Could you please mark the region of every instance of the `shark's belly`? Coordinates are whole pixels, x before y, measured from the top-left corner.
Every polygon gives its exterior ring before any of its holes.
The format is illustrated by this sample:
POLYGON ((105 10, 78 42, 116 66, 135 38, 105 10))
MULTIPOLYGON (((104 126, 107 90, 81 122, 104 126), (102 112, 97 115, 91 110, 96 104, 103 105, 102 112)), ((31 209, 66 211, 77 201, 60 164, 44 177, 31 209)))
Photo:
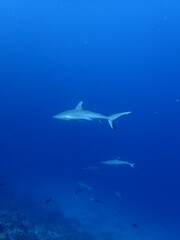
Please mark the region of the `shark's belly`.
POLYGON ((84 116, 86 117, 82 116, 78 115, 80 116, 76 115, 77 116, 66 115, 66 119, 69 120, 93 120, 91 119, 90 118, 86 116, 84 116))

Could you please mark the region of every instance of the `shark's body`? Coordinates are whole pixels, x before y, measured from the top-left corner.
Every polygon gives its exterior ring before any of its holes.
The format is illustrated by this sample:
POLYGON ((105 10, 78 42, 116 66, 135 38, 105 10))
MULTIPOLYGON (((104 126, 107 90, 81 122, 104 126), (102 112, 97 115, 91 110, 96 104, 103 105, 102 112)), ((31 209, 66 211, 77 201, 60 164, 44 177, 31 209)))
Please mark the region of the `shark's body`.
POLYGON ((78 185, 84 188, 85 189, 89 190, 93 190, 94 189, 83 182, 78 182, 78 185))
POLYGON ((78 103, 78 105, 74 108, 76 109, 69 110, 58 114, 54 116, 53 117, 57 119, 70 121, 71 120, 84 120, 88 121, 97 120, 107 120, 109 123, 112 129, 114 129, 114 121, 120 117, 124 115, 127 115, 131 113, 132 112, 125 112, 114 114, 115 115, 106 116, 102 114, 89 111, 85 110, 84 111, 82 107, 83 103, 82 101, 78 103))
POLYGON ((78 182, 78 184, 74 191, 74 194, 77 198, 77 194, 78 194, 87 190, 93 190, 93 188, 82 182, 78 182))
POLYGON ((135 165, 135 163, 131 163, 126 161, 123 161, 118 158, 117 159, 105 161, 101 162, 104 164, 111 165, 128 165, 132 167, 133 169, 135 165))

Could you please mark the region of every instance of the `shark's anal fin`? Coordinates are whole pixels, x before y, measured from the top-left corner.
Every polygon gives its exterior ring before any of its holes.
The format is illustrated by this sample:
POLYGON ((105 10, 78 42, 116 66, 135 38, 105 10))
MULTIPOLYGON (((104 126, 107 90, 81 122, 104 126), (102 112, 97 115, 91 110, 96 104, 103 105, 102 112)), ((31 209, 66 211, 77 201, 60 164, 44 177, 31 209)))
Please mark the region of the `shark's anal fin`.
POLYGON ((75 108, 75 110, 81 111, 82 109, 83 111, 82 104, 83 106, 83 101, 80 101, 75 108))

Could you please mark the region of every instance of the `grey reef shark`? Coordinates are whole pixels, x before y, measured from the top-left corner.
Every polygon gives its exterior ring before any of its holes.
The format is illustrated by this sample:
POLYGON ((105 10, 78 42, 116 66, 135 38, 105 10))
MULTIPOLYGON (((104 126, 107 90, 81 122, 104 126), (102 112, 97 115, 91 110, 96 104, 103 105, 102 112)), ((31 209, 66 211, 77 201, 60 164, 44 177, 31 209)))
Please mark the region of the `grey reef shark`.
POLYGON ((109 124, 112 129, 115 129, 114 122, 114 121, 123 116, 126 115, 130 114, 132 112, 126 112, 118 113, 108 116, 103 115, 103 114, 90 111, 84 110, 82 106, 83 105, 83 101, 80 101, 75 108, 71 110, 68 110, 53 116, 53 118, 61 120, 65 120, 68 121, 73 120, 80 121, 84 120, 88 121, 97 120, 107 120, 109 124))
POLYGON ((105 161, 101 162, 102 164, 113 165, 128 165, 133 168, 135 167, 135 163, 131 163, 127 161, 123 161, 119 159, 121 158, 117 157, 116 159, 110 160, 105 161))

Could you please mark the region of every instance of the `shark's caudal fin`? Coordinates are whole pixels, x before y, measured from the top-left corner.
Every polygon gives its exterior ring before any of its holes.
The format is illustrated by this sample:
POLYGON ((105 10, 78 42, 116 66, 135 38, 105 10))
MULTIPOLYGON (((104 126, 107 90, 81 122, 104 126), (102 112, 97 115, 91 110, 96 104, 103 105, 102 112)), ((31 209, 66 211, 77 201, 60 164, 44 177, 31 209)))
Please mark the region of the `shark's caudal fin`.
POLYGON ((130 165, 133 169, 135 167, 135 163, 131 163, 130 165))
POLYGON ((124 112, 115 114, 109 116, 108 119, 107 119, 112 129, 115 129, 114 125, 114 121, 121 117, 122 116, 130 114, 132 112, 124 112))
POLYGON ((82 104, 83 106, 83 101, 80 101, 75 108, 75 110, 81 111, 82 109, 83 111, 82 104))

